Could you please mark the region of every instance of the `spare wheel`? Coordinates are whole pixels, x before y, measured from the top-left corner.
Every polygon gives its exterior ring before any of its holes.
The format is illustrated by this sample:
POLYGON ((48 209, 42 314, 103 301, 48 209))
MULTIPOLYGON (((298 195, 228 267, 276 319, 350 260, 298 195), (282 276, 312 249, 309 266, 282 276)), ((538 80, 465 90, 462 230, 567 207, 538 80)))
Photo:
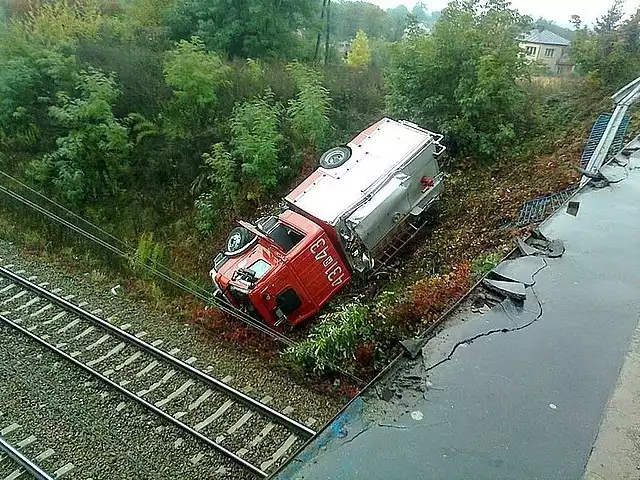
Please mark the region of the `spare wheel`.
POLYGON ((233 229, 230 233, 227 239, 226 244, 226 255, 232 255, 238 253, 253 240, 254 236, 251 232, 242 226, 238 226, 233 229))
POLYGON ((332 148, 325 152, 321 157, 319 161, 319 165, 324 168, 329 169, 336 168, 344 164, 351 156, 351 148, 342 146, 332 148))

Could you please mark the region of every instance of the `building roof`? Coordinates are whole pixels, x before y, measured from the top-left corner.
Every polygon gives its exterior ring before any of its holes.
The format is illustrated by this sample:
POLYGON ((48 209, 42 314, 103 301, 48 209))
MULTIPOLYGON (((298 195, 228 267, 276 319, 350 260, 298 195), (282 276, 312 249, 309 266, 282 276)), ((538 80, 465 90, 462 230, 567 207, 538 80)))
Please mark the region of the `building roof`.
POLYGON ((570 41, 548 30, 533 29, 527 34, 522 37, 522 41, 526 42, 544 44, 566 46, 570 45, 570 41))

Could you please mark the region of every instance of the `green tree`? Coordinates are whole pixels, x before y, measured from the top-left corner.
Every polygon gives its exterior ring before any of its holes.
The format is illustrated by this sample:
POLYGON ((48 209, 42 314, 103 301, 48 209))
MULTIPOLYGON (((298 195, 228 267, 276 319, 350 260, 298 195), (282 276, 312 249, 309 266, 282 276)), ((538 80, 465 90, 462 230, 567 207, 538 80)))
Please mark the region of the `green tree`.
POLYGON ((55 130, 48 115, 48 107, 54 104, 57 91, 71 87, 76 69, 75 58, 51 50, 30 42, 15 42, 15 37, 0 37, 0 43, 8 41, 12 51, 0 51, 0 146, 6 147, 10 153, 16 153, 24 149, 33 152, 42 151, 51 146, 51 136, 55 130))
POLYGON ((54 48, 58 49, 62 46, 71 46, 83 39, 94 38, 98 37, 102 28, 107 24, 107 18, 97 7, 95 2, 87 1, 69 2, 65 0, 58 0, 51 2, 44 2, 40 4, 32 4, 23 16, 12 24, 12 28, 25 39, 34 40, 54 48))
POLYGON ((243 176, 252 187, 247 197, 257 198, 276 186, 285 166, 280 163, 279 154, 283 139, 279 131, 281 105, 275 102, 273 92, 267 91, 263 96, 236 106, 230 121, 232 136, 231 143, 235 157, 241 159, 241 167, 243 176))
POLYGON ((528 121, 528 107, 527 96, 521 81, 528 77, 528 68, 521 54, 517 39, 529 27, 529 19, 512 10, 501 0, 455 0, 444 10, 431 35, 411 35, 394 49, 387 77, 389 87, 388 104, 394 114, 408 117, 449 135, 463 150, 486 160, 501 154, 518 139, 518 134, 524 130, 528 121))
POLYGON ((357 30, 355 38, 351 44, 346 60, 346 64, 351 67, 358 68, 365 68, 371 63, 371 50, 368 38, 365 32, 361 30, 357 30))
POLYGON ((613 91, 640 75, 640 10, 626 20, 622 19, 623 1, 616 0, 606 14, 597 20, 596 25, 593 31, 583 28, 578 30, 570 49, 570 54, 574 61, 578 72, 583 74, 588 75, 607 89, 613 91))
POLYGON ((427 24, 431 20, 431 16, 429 15, 428 10, 424 2, 417 2, 414 6, 411 12, 415 15, 416 19, 419 23, 427 24))
POLYGON ((237 171, 237 165, 232 156, 223 143, 216 143, 212 148, 210 153, 203 154, 203 173, 194 183, 192 191, 199 194, 195 204, 198 213, 197 224, 198 229, 203 232, 210 232, 215 229, 216 221, 235 206, 239 189, 237 171))
POLYGON ((31 173, 40 184, 53 187, 55 193, 74 205, 81 206, 91 203, 102 202, 109 198, 117 197, 121 192, 121 186, 129 166, 129 154, 132 147, 128 137, 128 130, 122 121, 114 116, 112 107, 119 93, 115 79, 93 69, 89 69, 80 73, 77 85, 78 97, 73 98, 64 92, 58 93, 58 104, 49 108, 49 115, 60 128, 66 130, 67 134, 58 138, 56 150, 32 162, 31 173))
POLYGON ((229 84, 229 77, 232 71, 215 53, 206 51, 202 39, 193 36, 189 41, 181 40, 174 49, 168 52, 164 65, 164 74, 167 84, 173 89, 174 98, 169 106, 168 131, 174 135, 180 137, 187 135, 195 129, 203 129, 213 121, 219 93, 221 88, 229 84))
POLYGON ((298 63, 288 64, 287 69, 294 79, 297 91, 296 96, 289 100, 287 114, 291 122, 294 131, 306 146, 319 147, 324 147, 330 127, 329 113, 331 104, 330 92, 323 86, 321 76, 316 70, 298 63))
POLYGON ((185 2, 179 2, 167 12, 165 18, 175 41, 193 35, 201 36, 209 49, 226 52, 230 57, 251 58, 279 57, 290 58, 296 54, 299 39, 298 30, 309 26, 311 19, 316 18, 317 1, 311 0, 283 0, 276 2, 264 0, 189 0, 185 2))
POLYGON ((408 16, 410 12, 404 5, 400 5, 400 6, 387 10, 390 22, 391 30, 388 37, 389 41, 398 41, 402 39, 405 31, 408 26, 409 19, 408 16))
POLYGON ((360 1, 344 1, 342 2, 336 2, 331 4, 331 38, 338 41, 347 41, 353 38, 358 30, 366 32, 371 38, 390 38, 392 34, 392 24, 391 19, 388 13, 372 3, 360 1))

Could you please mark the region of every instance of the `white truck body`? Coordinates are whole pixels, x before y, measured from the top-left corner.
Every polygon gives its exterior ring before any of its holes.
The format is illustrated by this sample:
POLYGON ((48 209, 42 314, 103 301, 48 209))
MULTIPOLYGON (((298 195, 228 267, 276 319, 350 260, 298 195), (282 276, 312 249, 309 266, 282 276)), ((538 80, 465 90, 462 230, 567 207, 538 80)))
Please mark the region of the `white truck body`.
POLYGON ((352 268, 361 272, 371 266, 371 260, 379 254, 380 246, 388 241, 389 236, 408 220, 418 217, 438 198, 443 186, 437 158, 445 149, 440 143, 442 136, 426 130, 412 123, 384 118, 360 134, 346 145, 351 149, 351 156, 345 163, 335 168, 319 168, 285 198, 291 208, 300 211, 335 231, 337 237, 352 268))

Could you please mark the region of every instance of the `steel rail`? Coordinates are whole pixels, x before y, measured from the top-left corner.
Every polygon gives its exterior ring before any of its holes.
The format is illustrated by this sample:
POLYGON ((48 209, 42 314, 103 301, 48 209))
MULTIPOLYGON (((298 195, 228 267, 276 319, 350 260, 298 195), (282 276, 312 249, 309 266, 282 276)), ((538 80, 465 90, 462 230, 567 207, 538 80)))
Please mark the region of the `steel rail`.
POLYGON ((122 339, 134 344, 141 349, 191 375, 223 392, 238 402, 253 411, 257 411, 289 429, 305 439, 314 436, 317 432, 307 426, 290 418, 217 379, 216 379, 187 363, 117 327, 61 297, 25 279, 5 268, 0 266, 0 275, 32 291, 39 296, 44 298, 70 312, 104 328, 122 339))
POLYGON ((105 383, 130 399, 186 432, 248 470, 254 474, 262 478, 267 478, 267 473, 249 462, 240 457, 201 433, 165 412, 151 403, 138 396, 120 385, 51 344, 4 316, 0 314, 0 322, 2 322, 65 359, 94 377, 105 383))
POLYGON ((54 477, 50 475, 39 466, 10 444, 0 435, 0 449, 4 452, 20 467, 38 480, 54 480, 54 477))

